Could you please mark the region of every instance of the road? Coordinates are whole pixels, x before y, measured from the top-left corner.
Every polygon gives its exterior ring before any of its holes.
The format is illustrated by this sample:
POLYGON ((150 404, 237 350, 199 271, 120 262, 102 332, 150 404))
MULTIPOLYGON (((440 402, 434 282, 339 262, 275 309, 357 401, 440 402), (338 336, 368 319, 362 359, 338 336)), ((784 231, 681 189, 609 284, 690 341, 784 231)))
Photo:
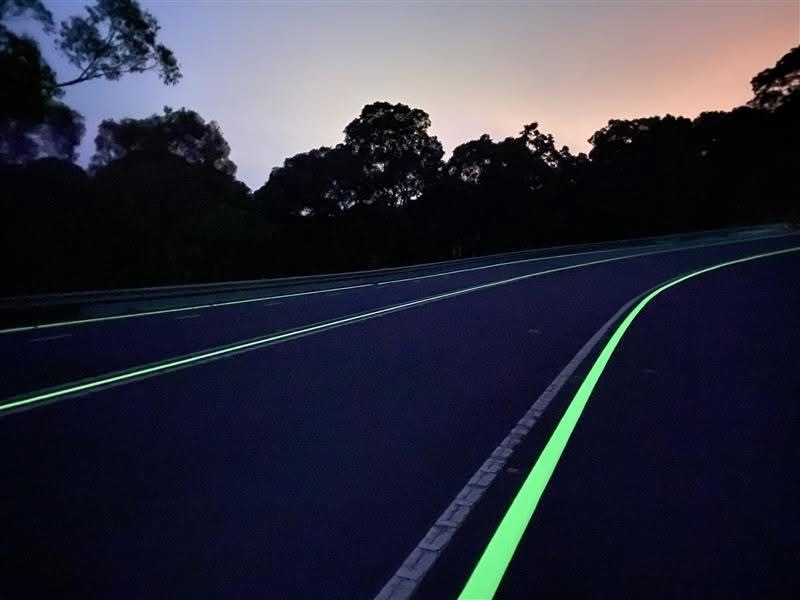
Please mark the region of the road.
MULTIPOLYGON (((4 597, 242 597, 341 598, 400 597, 413 588, 420 597, 457 597, 607 338, 588 353, 477 499, 466 499, 469 515, 439 542, 428 537, 437 521, 504 439, 581 348, 627 303, 674 277, 726 261, 799 247, 800 238, 788 235, 766 239, 672 244, 579 253, 458 272, 452 265, 407 281, 384 280, 357 288, 219 307, 0 334, 3 374, 0 393, 0 528, 0 586, 4 597)), ((797 403, 800 381, 794 362, 800 354, 798 252, 787 252, 706 272, 666 290, 637 316, 605 369, 504 575, 497 597, 600 596, 651 589, 670 597, 682 591, 757 590, 759 596, 784 597, 797 587, 798 533, 792 510, 798 503, 797 403)))

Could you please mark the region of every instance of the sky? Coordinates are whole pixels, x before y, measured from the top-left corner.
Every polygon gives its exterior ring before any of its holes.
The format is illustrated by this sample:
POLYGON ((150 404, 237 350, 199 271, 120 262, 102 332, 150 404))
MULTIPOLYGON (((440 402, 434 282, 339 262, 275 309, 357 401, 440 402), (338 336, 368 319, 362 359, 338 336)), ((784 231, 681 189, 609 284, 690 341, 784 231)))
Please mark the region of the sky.
MULTIPOLYGON (((221 125, 240 179, 256 190, 285 158, 317 147, 342 142, 344 128, 371 101, 401 102, 425 110, 432 117, 431 133, 439 137, 447 153, 460 144, 488 132, 495 140, 519 133, 524 124, 535 121, 561 145, 567 145, 575 152, 589 150, 589 136, 612 119, 671 114, 693 117, 706 110, 728 110, 751 99, 750 78, 800 42, 800 0, 720 1, 716 0, 408 1, 374 1, 146 0, 139 3, 159 20, 161 41, 174 50, 184 77, 177 86, 163 86, 155 73, 128 76, 117 82, 93 81, 68 88, 64 101, 85 116, 87 130, 79 161, 86 165, 93 152, 97 125, 105 118, 144 117, 160 112, 165 105, 190 108, 221 125)), ((41 38, 43 52, 62 80, 77 74, 56 50, 51 39, 41 38)), ((87 2, 44 0, 58 20, 83 11, 87 2)))

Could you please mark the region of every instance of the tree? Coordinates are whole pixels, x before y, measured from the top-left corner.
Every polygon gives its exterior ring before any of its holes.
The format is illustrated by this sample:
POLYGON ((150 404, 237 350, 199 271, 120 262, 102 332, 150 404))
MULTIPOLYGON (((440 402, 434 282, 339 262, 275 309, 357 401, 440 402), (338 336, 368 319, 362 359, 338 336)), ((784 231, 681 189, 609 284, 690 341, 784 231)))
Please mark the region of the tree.
POLYGON ((71 63, 81 70, 78 76, 70 80, 57 83, 60 88, 99 78, 117 80, 127 73, 137 73, 156 69, 165 84, 175 84, 182 77, 173 51, 157 41, 159 26, 156 20, 149 12, 142 10, 135 0, 97 0, 95 5, 86 8, 87 17, 73 17, 61 23, 59 45, 71 63))
POLYGON ((4 276, 0 282, 0 295, 79 289, 97 281, 86 281, 83 275, 96 250, 97 234, 86 227, 92 216, 90 210, 91 182, 83 169, 73 163, 52 158, 44 158, 22 165, 0 165, 0 251, 3 257, 4 276))
POLYGON ((55 99, 62 94, 56 87, 54 73, 42 58, 38 45, 30 38, 18 36, 4 28, 0 28, 0 69, 7 83, 0 92, 0 161, 7 163, 23 163, 45 156, 49 156, 70 160, 77 159, 76 149, 85 131, 81 115, 55 99))
POLYGON ((77 148, 85 131, 83 116, 61 103, 52 103, 42 118, 35 121, 11 119, 0 120, 0 162, 11 164, 23 164, 39 158, 51 157, 74 162, 77 158, 77 148))
POLYGON ((456 147, 446 166, 449 198, 461 198, 463 202, 452 201, 451 205, 462 222, 459 243, 468 253, 494 251, 519 247, 547 238, 551 233, 544 225, 554 219, 555 209, 554 197, 562 169, 572 157, 567 148, 557 149, 552 135, 541 133, 536 122, 525 125, 518 136, 494 142, 486 135, 456 147))
POLYGON ((594 133, 589 141, 594 145, 589 155, 592 161, 587 192, 594 200, 594 210, 591 217, 597 227, 620 237, 652 235, 689 229, 700 220, 699 213, 703 204, 704 187, 698 184, 699 170, 703 168, 702 159, 691 119, 667 115, 629 120, 610 120, 607 126, 594 133))
POLYGON ((349 149, 341 144, 334 148, 323 147, 285 159, 283 166, 274 168, 264 186, 254 193, 254 200, 270 218, 301 217, 334 217, 353 207, 356 201, 356 182, 359 176, 358 164, 349 149))
POLYGON ((94 173, 95 203, 93 211, 97 224, 96 267, 110 285, 142 285, 205 281, 247 276, 247 270, 255 259, 246 252, 250 207, 249 191, 244 184, 206 164, 192 164, 175 155, 133 151, 99 169, 94 173))
POLYGON ((398 208, 420 198, 441 167, 442 148, 437 138, 426 133, 431 121, 424 111, 399 104, 377 102, 364 107, 360 115, 345 128, 345 141, 334 148, 324 147, 286 159, 283 166, 273 169, 266 184, 254 193, 257 201, 270 215, 329 217, 340 215, 357 207, 398 208))
POLYGON ((21 119, 34 122, 43 119, 53 99, 62 93, 57 89, 54 72, 42 57, 37 43, 29 37, 19 36, 7 30, 0 29, 0 72, 5 82, 0 91, 0 120, 11 119, 21 119))
POLYGON ((750 82, 755 96, 748 104, 752 107, 772 111, 783 105, 793 97, 795 101, 800 92, 800 46, 796 46, 786 54, 772 67, 765 69, 756 75, 750 82))
POLYGON ((155 115, 142 119, 105 120, 100 124, 96 141, 96 152, 91 161, 91 170, 95 170, 127 155, 132 152, 139 152, 153 155, 170 154, 180 157, 189 163, 209 166, 222 173, 233 176, 236 171, 236 165, 229 159, 230 147, 224 138, 219 126, 215 121, 206 122, 197 112, 184 108, 177 110, 165 106, 164 115, 155 115))
POLYGON ((345 127, 345 146, 349 148, 360 164, 364 184, 358 192, 358 202, 362 204, 392 207, 402 206, 422 196, 426 185, 442 165, 443 148, 435 136, 430 136, 427 131, 431 124, 429 116, 426 112, 400 104, 393 105, 386 102, 376 102, 362 108, 361 115, 345 127))
POLYGON ((52 14, 44 5, 40 0, 0 0, 0 28, 5 28, 2 22, 19 17, 26 13, 31 13, 32 17, 41 23, 47 33, 53 32, 54 24, 52 14))
MULTIPOLYGON (((41 23, 48 34, 54 30, 53 16, 40 0, 0 0, 0 67, 5 83, 0 90, 0 158, 3 162, 20 163, 46 155, 72 160, 77 158, 75 150, 84 132, 82 116, 57 100, 62 96, 64 87, 102 77, 112 80, 118 79, 125 73, 158 69, 164 82, 169 84, 176 83, 181 75, 173 53, 157 41, 158 25, 154 17, 141 9, 135 0, 97 0, 96 6, 86 8, 88 17, 74 17, 61 23, 60 46, 71 62, 81 69, 80 75, 68 81, 57 82, 55 73, 42 57, 37 43, 30 38, 12 33, 6 25, 9 20, 28 14, 41 23)), ((221 157, 217 167, 232 173, 233 164, 221 157)), ((221 147, 225 140, 201 143, 201 151, 214 146, 221 147)), ((209 132, 205 137, 212 138, 214 132, 209 132)))

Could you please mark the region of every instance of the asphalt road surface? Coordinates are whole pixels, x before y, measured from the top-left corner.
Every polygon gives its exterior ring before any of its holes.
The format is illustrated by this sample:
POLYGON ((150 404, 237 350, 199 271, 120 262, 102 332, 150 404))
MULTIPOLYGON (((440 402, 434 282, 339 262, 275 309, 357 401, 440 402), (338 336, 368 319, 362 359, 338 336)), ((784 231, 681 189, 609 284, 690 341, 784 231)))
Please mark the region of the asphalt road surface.
POLYGON ((800 251, 800 236, 787 235, 769 238, 665 244, 586 252, 469 270, 451 264, 425 276, 375 282, 362 287, 195 310, 0 333, 0 571, 0 598, 155 598, 196 597, 343 598, 455 597, 460 594, 597 358, 626 313, 609 322, 627 303, 682 274, 755 255, 771 254, 700 274, 666 289, 639 312, 611 355, 507 564, 499 566, 497 597, 720 596, 794 597, 800 590, 800 482, 800 310, 800 251), (497 448, 549 387, 552 398, 511 453, 497 448), (461 495, 483 471, 493 474, 477 483, 480 498, 461 495), (577 369, 558 386, 550 385, 569 363, 577 369), (596 342, 576 364, 573 358, 594 335, 596 342), (442 515, 455 506, 459 514, 442 526, 442 515))

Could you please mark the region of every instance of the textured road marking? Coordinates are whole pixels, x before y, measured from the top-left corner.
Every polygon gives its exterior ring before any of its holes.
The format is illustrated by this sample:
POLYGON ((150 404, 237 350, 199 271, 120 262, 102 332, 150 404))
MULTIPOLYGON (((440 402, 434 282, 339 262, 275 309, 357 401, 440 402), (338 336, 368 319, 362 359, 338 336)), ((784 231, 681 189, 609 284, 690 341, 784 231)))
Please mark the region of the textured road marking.
POLYGON ((35 343, 54 340, 72 337, 72 334, 66 333, 68 334, 62 334, 49 336, 30 339, 28 343, 35 343))
POLYGON ((183 320, 199 318, 202 315, 198 314, 189 314, 191 315, 186 315, 175 317, 175 320, 183 320))
POLYGON ((12 333, 33 330, 117 320, 172 313, 220 307, 278 299, 328 293, 373 286, 375 284, 360 284, 350 286, 271 296, 197 305, 167 309, 149 311, 127 314, 67 321, 12 328, 0 330, 0 334, 12 333))
POLYGON ((575 371, 613 325, 636 302, 636 298, 631 300, 618 310, 584 345, 562 370, 511 430, 508 435, 477 470, 469 481, 405 560, 397 571, 376 596, 376 600, 402 600, 411 596, 490 484, 505 465, 516 447, 520 443, 575 371))
POLYGON ((567 407, 563 415, 488 544, 467 582, 460 596, 462 600, 487 600, 493 597, 524 533, 573 431, 600 377, 624 334, 638 315, 652 300, 663 292, 687 280, 709 272, 733 265, 773 256, 799 251, 800 246, 776 251, 763 253, 721 263, 691 272, 661 285, 641 299, 619 325, 605 345, 567 407))

